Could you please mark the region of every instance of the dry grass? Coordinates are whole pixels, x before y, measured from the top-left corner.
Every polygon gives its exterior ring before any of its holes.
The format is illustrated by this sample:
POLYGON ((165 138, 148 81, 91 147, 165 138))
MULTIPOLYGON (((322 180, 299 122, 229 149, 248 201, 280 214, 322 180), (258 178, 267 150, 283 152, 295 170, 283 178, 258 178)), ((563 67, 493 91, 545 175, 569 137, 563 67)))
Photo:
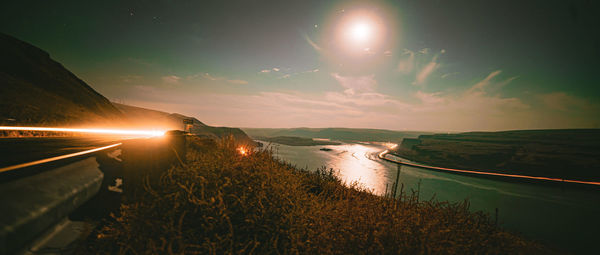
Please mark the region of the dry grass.
POLYGON ((107 223, 88 244, 86 253, 137 254, 281 254, 451 254, 529 254, 548 253, 545 247, 496 228, 486 214, 470 212, 468 202, 454 204, 430 201, 418 202, 413 195, 404 195, 399 199, 375 196, 354 185, 346 187, 329 171, 307 172, 275 160, 269 151, 255 152, 243 157, 237 152, 235 143, 230 139, 215 143, 199 139, 189 143, 186 166, 172 168, 162 174, 159 184, 146 187, 146 192, 135 202, 123 204, 119 215, 107 223))

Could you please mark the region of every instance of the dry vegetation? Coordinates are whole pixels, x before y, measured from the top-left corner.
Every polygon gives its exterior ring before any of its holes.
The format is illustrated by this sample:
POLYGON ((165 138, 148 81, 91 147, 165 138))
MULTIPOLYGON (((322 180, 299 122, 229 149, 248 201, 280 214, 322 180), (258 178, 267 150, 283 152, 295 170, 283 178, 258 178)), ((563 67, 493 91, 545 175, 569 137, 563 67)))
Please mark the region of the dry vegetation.
POLYGON ((454 204, 429 201, 417 201, 413 195, 403 194, 401 200, 376 196, 355 185, 345 186, 329 171, 320 170, 315 172, 300 170, 274 159, 269 151, 254 152, 242 157, 231 139, 218 142, 197 139, 188 143, 187 163, 183 166, 173 167, 163 173, 158 184, 146 186, 144 194, 136 199, 122 204, 119 215, 114 216, 91 238, 84 253, 159 254, 177 253, 194 254, 231 254, 235 253, 274 254, 348 254, 420 254, 424 253, 443 254, 529 254, 548 253, 545 247, 497 228, 486 214, 470 212, 468 202, 454 204))

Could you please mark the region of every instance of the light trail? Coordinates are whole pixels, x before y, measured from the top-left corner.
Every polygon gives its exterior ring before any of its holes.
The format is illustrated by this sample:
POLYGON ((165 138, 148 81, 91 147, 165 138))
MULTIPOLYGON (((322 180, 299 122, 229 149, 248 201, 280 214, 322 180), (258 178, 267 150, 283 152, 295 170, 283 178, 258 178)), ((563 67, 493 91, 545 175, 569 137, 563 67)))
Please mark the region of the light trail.
POLYGON ((544 177, 532 176, 512 174, 507 174, 488 172, 459 169, 458 169, 428 166, 411 163, 401 161, 392 159, 385 157, 389 152, 389 150, 385 150, 378 155, 380 159, 391 162, 404 165, 427 169, 438 170, 449 172, 456 172, 473 174, 480 175, 484 175, 506 177, 517 178, 535 180, 558 182, 572 183, 592 185, 600 186, 600 182, 581 181, 565 179, 544 177))
POLYGON ((151 137, 164 135, 165 131, 157 130, 137 130, 119 129, 115 129, 79 128, 69 128, 47 127, 33 127, 11 126, 0 126, 0 130, 25 131, 35 131, 58 132, 68 132, 85 133, 108 134, 126 135, 145 136, 151 136, 151 137))
POLYGON ((88 150, 69 154, 60 156, 53 157, 26 163, 19 164, 2 168, 0 168, 0 173, 17 169, 32 166, 64 159, 74 157, 91 153, 107 149, 116 147, 122 145, 122 143, 118 143, 106 146, 88 150))

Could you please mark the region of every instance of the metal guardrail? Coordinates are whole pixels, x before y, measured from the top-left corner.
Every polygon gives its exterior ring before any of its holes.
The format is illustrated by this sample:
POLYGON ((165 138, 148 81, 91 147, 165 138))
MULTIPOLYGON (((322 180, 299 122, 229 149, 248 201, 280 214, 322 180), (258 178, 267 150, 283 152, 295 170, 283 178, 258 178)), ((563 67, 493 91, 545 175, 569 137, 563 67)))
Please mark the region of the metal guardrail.
POLYGON ((123 178, 123 194, 126 199, 134 199, 142 185, 140 183, 145 176, 155 177, 175 162, 185 161, 186 136, 175 132, 164 137, 137 139, 128 140, 123 142, 69 154, 1 168, 0 174, 10 174, 26 171, 31 168, 48 168, 41 172, 4 182, 0 184, 0 203, 1 207, 0 228, 0 254, 10 254, 27 251, 29 246, 54 226, 63 222, 70 214, 83 205, 88 206, 92 204, 102 207, 102 203, 98 201, 100 195, 107 192, 98 192, 108 188, 107 184, 114 181, 115 174, 123 178), (111 160, 112 164, 118 165, 117 173, 102 166, 104 155, 95 153, 107 151, 120 148, 122 160, 111 160), (89 157, 73 162, 71 160, 86 156, 89 157), (68 164, 57 167, 63 161, 68 164))
POLYGON ((20 250, 46 230, 58 222, 95 195, 100 189, 104 175, 94 157, 91 157, 34 175, 22 178, 0 185, 0 203, 2 207, 2 217, 0 217, 0 254, 11 254, 20 250))

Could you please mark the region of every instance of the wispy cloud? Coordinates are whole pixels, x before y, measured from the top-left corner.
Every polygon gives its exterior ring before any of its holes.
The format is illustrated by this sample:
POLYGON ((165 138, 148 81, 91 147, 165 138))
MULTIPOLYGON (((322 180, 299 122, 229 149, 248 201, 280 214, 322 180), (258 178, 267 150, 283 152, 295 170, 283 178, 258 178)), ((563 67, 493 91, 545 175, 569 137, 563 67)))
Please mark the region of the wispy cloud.
MULTIPOLYGON (((232 94, 213 91, 214 86, 208 86, 207 93, 191 93, 182 89, 186 86, 168 86, 162 82, 181 83, 194 79, 200 79, 207 84, 249 84, 246 80, 218 76, 214 74, 201 73, 183 78, 173 75, 164 76, 153 86, 135 86, 132 94, 144 99, 140 101, 155 105, 161 109, 182 109, 176 111, 198 116, 210 124, 241 126, 285 127, 302 126, 342 126, 405 129, 459 131, 575 127, 588 127, 593 123, 600 123, 600 117, 591 115, 600 113, 600 104, 562 92, 537 95, 533 92, 527 97, 503 96, 501 88, 518 78, 500 70, 490 70, 474 82, 450 90, 432 91, 436 86, 403 87, 402 93, 388 94, 391 88, 386 88, 386 93, 377 90, 386 83, 372 74, 354 76, 336 72, 313 73, 324 71, 317 68, 301 71, 296 71, 282 67, 265 68, 259 73, 269 73, 268 77, 282 79, 290 78, 299 75, 327 77, 331 84, 319 84, 328 90, 317 92, 287 90, 243 92, 232 94)), ((442 56, 446 51, 433 52, 429 49, 417 51, 403 50, 396 72, 403 73, 402 78, 409 79, 416 84, 428 84, 439 78, 447 78, 459 73, 446 71, 442 56)), ((458 83, 459 79, 453 79, 453 83, 458 83)), ((198 86, 193 89, 204 89, 198 86)))
POLYGON ((436 61, 437 59, 435 56, 434 59, 426 65, 418 72, 416 76, 415 83, 413 84, 423 84, 426 80, 436 69, 439 65, 436 61))
POLYGON ((374 75, 360 76, 356 77, 346 76, 342 76, 337 73, 332 73, 331 75, 336 81, 347 90, 343 91, 348 94, 352 94, 357 93, 374 91, 377 85, 374 75))
POLYGON ((248 84, 248 81, 240 79, 231 79, 227 77, 222 76, 218 76, 212 75, 208 73, 198 73, 200 74, 191 75, 186 77, 186 80, 194 80, 198 78, 201 78, 212 81, 224 81, 233 84, 248 84))
POLYGON ((181 79, 180 77, 173 75, 168 75, 170 76, 165 76, 161 77, 162 81, 166 83, 173 84, 174 84, 178 83, 181 79))
MULTIPOLYGON (((276 78, 277 79, 283 79, 292 78, 290 77, 303 74, 314 73, 319 72, 319 69, 314 69, 310 70, 300 72, 288 73, 287 73, 283 75, 276 78)), ((291 69, 286 69, 286 71, 289 71, 291 69)))
POLYGON ((214 81, 219 80, 221 80, 225 78, 223 77, 217 77, 212 75, 208 73, 205 73, 201 74, 202 77, 206 79, 214 81))
POLYGON ((450 72, 452 73, 447 73, 442 75, 441 78, 443 79, 447 78, 451 76, 454 76, 459 74, 459 72, 450 72))
POLYGON ((275 67, 274 67, 270 69, 264 69, 259 72, 260 73, 267 73, 274 72, 278 72, 282 69, 275 67))
POLYGON ((446 52, 446 49, 441 49, 437 54, 431 54, 432 50, 429 48, 425 48, 416 52, 404 48, 397 66, 397 71, 405 75, 411 74, 415 73, 415 79, 412 84, 415 85, 419 85, 424 84, 429 77, 440 67, 440 63, 438 63, 438 57, 446 52), (426 63, 424 65, 421 63, 426 63))
POLYGON ((404 73, 402 74, 407 74, 413 71, 414 65, 414 61, 415 56, 414 52, 407 49, 404 49, 402 56, 397 68, 399 72, 404 73))
POLYGON ((408 94, 403 98, 384 94, 377 91, 378 83, 374 75, 356 76, 346 76, 336 73, 330 74, 339 85, 338 89, 317 93, 311 93, 296 91, 264 92, 256 92, 249 94, 235 94, 213 93, 191 94, 184 90, 177 94, 173 93, 173 88, 161 87, 136 86, 133 94, 146 98, 140 106, 155 106, 159 109, 174 111, 197 116, 202 116, 202 120, 214 125, 290 127, 299 126, 343 126, 400 129, 463 131, 472 130, 530 129, 535 128, 588 127, 593 121, 600 122, 599 117, 589 113, 600 112, 598 104, 561 92, 539 95, 530 97, 539 100, 539 106, 518 98, 488 93, 489 89, 504 83, 507 79, 498 79, 500 74, 494 71, 469 88, 462 91, 428 92, 421 90, 408 94))
POLYGON ((248 81, 242 80, 227 80, 227 82, 234 84, 239 84, 241 85, 248 84, 248 81))
POLYGON ((492 72, 488 75, 488 76, 470 88, 469 92, 482 91, 483 91, 484 87, 487 87, 490 83, 491 80, 502 72, 501 70, 497 70, 492 72))
POLYGON ((415 97, 421 100, 422 103, 430 105, 433 104, 438 104, 446 102, 444 101, 446 100, 442 97, 438 95, 440 95, 440 93, 426 93, 421 91, 417 91, 415 94, 415 97))

